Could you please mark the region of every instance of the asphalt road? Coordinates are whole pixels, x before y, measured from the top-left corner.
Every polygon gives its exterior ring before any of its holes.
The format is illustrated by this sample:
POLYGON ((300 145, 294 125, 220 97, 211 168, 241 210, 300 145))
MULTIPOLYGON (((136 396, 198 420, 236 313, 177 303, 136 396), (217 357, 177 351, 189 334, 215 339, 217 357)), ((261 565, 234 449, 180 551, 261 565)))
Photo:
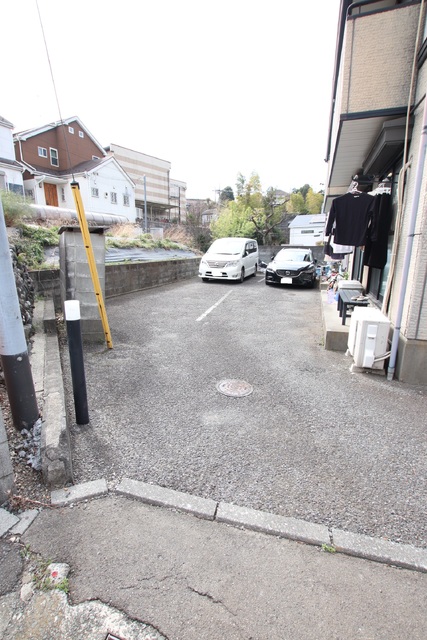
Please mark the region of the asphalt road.
MULTIPOLYGON (((109 300, 107 311, 114 349, 99 344, 84 348, 90 424, 82 428, 72 423, 71 433, 75 484, 103 477, 114 486, 124 476, 201 496, 419 546, 427 546, 426 459, 425 417, 427 408, 426 388, 416 388, 372 374, 351 374, 349 357, 323 349, 320 291, 300 288, 265 286, 263 274, 239 284, 223 282, 202 283, 198 278, 109 300), (244 380, 254 391, 245 397, 229 397, 219 392, 217 386, 222 380, 244 380)), ((72 396, 68 394, 69 413, 73 417, 72 396)))

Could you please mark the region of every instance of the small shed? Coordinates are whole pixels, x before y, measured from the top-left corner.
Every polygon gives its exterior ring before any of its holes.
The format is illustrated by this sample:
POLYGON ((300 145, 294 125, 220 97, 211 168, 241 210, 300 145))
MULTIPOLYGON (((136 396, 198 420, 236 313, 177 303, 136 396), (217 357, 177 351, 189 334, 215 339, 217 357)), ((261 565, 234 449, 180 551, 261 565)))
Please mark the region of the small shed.
POLYGON ((324 214, 299 214, 289 223, 290 237, 290 245, 309 246, 313 246, 324 242, 324 234, 326 215, 324 214))

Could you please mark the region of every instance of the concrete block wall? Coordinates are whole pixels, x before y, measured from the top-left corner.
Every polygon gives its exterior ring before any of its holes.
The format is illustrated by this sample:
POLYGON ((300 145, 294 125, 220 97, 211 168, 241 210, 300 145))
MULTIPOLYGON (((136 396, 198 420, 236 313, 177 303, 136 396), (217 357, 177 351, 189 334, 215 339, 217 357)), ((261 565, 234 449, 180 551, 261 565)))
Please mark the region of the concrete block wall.
MULTIPOLYGON (((97 297, 95 293, 83 238, 79 228, 75 227, 69 227, 64 229, 60 236, 59 252, 60 262, 60 288, 62 305, 66 300, 79 300, 81 313, 81 329, 83 339, 89 341, 103 341, 105 337, 99 313, 97 297)), ((105 241, 102 229, 94 228, 89 232, 100 285, 103 297, 105 297, 105 241)))
POLYGON ((190 258, 165 261, 152 261, 144 263, 130 263, 122 265, 112 264, 106 264, 106 290, 105 294, 107 298, 131 292, 162 285, 194 277, 198 274, 198 267, 200 262, 200 258, 190 258))
POLYGON ((60 308, 60 303, 61 295, 60 288, 59 269, 55 268, 56 269, 48 269, 32 270, 30 274, 34 284, 36 295, 45 298, 53 299, 56 307, 60 308))
MULTIPOLYGON (((165 261, 153 261, 141 263, 111 264, 105 265, 105 290, 104 294, 106 298, 124 294, 173 282, 197 276, 200 257, 195 258, 165 261)), ((53 299, 56 311, 61 311, 60 274, 58 269, 42 271, 31 271, 30 274, 34 282, 36 295, 41 297, 53 299)))

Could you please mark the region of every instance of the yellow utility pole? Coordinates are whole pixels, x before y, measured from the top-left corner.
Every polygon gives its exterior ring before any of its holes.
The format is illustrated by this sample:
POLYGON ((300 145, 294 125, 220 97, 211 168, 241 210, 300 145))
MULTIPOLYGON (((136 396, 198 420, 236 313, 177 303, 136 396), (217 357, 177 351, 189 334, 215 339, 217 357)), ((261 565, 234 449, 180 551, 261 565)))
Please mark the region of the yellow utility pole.
POLYGON ((104 301, 101 288, 95 260, 88 226, 78 183, 73 181, 71 185, 80 227, 83 238, 85 248, 93 284, 99 311, 103 327, 106 343, 108 348, 113 348, 104 301))

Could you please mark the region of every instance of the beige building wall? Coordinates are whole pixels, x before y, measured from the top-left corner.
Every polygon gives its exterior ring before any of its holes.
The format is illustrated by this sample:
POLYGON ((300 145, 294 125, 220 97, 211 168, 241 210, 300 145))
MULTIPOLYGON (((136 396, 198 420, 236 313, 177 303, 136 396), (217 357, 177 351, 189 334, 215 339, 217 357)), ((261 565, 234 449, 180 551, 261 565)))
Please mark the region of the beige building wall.
MULTIPOLYGON (((421 189, 417 213, 416 227, 413 242, 409 275, 406 288, 404 312, 403 311, 401 333, 408 339, 427 340, 427 275, 427 163, 424 159, 421 189)), ((414 115, 414 126, 412 134, 412 142, 409 149, 410 166, 406 177, 407 181, 403 212, 402 229, 400 235, 396 267, 396 276, 391 299, 391 317, 392 323, 396 316, 401 284, 401 279, 405 256, 405 251, 408 241, 408 234, 411 212, 413 207, 419 152, 419 143, 421 134, 425 99, 416 108, 414 115)), ((424 97, 427 78, 427 66, 425 62, 418 76, 415 105, 424 97)))
POLYGON ((408 98, 414 49, 420 5, 404 5, 389 11, 368 15, 358 16, 347 21, 346 36, 343 52, 345 64, 342 73, 341 113, 355 113, 396 108, 407 104, 408 98))
POLYGON ((135 200, 144 201, 144 174, 146 177, 146 191, 147 201, 163 205, 170 205, 170 175, 171 163, 112 143, 109 148, 109 154, 114 156, 122 167, 135 183, 135 200))

